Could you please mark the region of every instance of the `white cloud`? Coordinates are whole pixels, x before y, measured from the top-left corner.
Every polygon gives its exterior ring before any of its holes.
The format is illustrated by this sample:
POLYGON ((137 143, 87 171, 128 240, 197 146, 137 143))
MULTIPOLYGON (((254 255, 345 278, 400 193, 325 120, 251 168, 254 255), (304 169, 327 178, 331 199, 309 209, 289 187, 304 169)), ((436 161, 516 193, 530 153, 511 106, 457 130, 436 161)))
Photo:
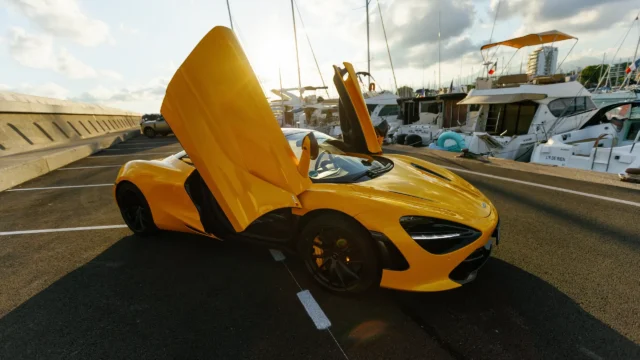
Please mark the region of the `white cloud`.
POLYGON ((28 34, 23 28, 13 27, 10 30, 11 39, 9 42, 9 50, 14 59, 23 66, 42 69, 47 68, 51 68, 55 61, 53 54, 53 41, 51 37, 47 35, 36 35, 28 34))
POLYGON ((85 64, 81 61, 76 58, 65 49, 61 48, 56 59, 55 69, 59 72, 64 74, 73 79, 94 78, 97 76, 96 70, 90 66, 85 64))
POLYGON ((157 77, 145 84, 121 88, 110 88, 100 85, 71 99, 79 102, 93 103, 120 108, 124 108, 142 112, 149 111, 159 111, 160 105, 165 93, 169 79, 164 77, 157 77))
POLYGON ((128 35, 135 35, 139 34, 139 29, 134 27, 130 27, 124 24, 125 23, 120 23, 119 26, 120 31, 128 35))
POLYGON ((72 79, 76 79, 95 78, 99 76, 119 80, 123 78, 120 74, 112 70, 97 70, 78 59, 74 56, 65 48, 61 48, 56 52, 54 49, 53 40, 49 35, 43 34, 29 34, 23 28, 14 27, 10 29, 11 39, 9 45, 10 52, 12 56, 17 62, 26 67, 42 69, 50 69, 67 76, 72 79))
POLYGON ((11 4, 48 34, 57 37, 61 37, 68 38, 80 44, 87 46, 93 46, 105 42, 113 43, 114 41, 110 34, 109 27, 105 22, 88 17, 81 11, 77 0, 6 0, 11 4))
POLYGON ((66 99, 69 93, 69 90, 57 84, 50 82, 38 85, 34 85, 27 83, 19 84, 21 85, 13 87, 6 85, 0 84, 0 90, 4 90, 31 95, 38 96, 54 98, 59 99, 66 99))

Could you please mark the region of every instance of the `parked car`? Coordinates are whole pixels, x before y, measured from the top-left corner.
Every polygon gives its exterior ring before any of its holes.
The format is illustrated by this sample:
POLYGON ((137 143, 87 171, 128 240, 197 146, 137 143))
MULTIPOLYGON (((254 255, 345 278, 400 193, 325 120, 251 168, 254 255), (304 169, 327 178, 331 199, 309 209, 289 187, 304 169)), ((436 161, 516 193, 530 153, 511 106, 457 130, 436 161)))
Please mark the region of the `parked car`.
POLYGON ((141 117, 140 127, 141 133, 150 138, 154 138, 158 134, 165 136, 173 132, 170 127, 164 118, 161 114, 146 114, 141 117))
POLYGON ((161 160, 133 160, 123 165, 115 181, 114 194, 125 223, 136 235, 143 236, 165 230, 198 234, 231 242, 242 241, 259 242, 273 249, 281 248, 300 257, 311 277, 326 289, 339 293, 361 293, 376 286, 409 291, 441 291, 455 288, 475 279, 479 268, 484 264, 499 241, 498 211, 481 192, 453 172, 424 160, 397 154, 383 154, 381 144, 389 128, 385 120, 376 128, 369 117, 355 71, 350 63, 344 63, 345 68, 334 67, 334 81, 340 97, 340 125, 344 138, 339 141, 319 132, 296 129, 281 129, 274 117, 257 79, 233 32, 229 28, 216 27, 202 39, 177 71, 167 88, 162 110, 185 151, 161 160))

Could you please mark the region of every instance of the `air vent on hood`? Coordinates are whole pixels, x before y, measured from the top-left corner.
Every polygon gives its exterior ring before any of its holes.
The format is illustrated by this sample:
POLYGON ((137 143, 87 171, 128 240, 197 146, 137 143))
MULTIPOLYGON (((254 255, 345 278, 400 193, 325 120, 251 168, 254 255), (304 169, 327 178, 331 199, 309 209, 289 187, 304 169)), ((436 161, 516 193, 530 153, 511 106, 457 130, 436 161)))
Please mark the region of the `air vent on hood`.
POLYGON ((441 178, 448 181, 450 181, 452 180, 438 173, 419 165, 415 164, 416 163, 411 163, 412 166, 422 171, 441 178))

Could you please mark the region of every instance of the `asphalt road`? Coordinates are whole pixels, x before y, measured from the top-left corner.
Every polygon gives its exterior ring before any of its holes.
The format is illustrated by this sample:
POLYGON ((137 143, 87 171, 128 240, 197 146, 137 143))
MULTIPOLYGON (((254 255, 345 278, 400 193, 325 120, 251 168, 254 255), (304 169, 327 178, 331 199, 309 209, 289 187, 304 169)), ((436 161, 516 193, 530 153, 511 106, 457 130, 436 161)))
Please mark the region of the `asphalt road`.
MULTIPOLYGON (((296 258, 277 262, 268 249, 253 245, 215 241, 192 235, 164 233, 152 238, 135 238, 127 228, 50 232, 54 229, 123 224, 108 184, 113 182, 120 164, 135 158, 151 159, 162 157, 181 149, 173 137, 149 139, 139 137, 65 167, 85 169, 58 170, 18 187, 41 189, 0 193, 0 233, 44 229, 43 233, 0 235, 0 359, 162 359, 167 358, 348 359, 640 359, 640 282, 637 277, 640 261, 640 207, 466 173, 459 173, 486 194, 498 208, 501 215, 502 242, 475 282, 449 292, 418 294, 379 289, 363 297, 336 297, 313 284, 296 258), (328 329, 317 329, 296 294, 308 289, 332 324, 328 329), (93 187, 53 188, 49 187, 100 185, 93 187)), ((640 192, 465 163, 460 164, 431 157, 425 158, 443 165, 624 200, 640 202, 640 192)))

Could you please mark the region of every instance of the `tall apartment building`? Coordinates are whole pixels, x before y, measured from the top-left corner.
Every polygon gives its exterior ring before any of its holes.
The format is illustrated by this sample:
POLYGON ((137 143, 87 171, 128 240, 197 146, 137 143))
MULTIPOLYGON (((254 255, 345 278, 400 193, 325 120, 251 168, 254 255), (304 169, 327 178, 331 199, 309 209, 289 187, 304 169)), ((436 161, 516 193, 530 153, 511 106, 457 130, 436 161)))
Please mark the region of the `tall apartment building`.
POLYGON ((540 48, 539 48, 530 53, 527 65, 527 74, 534 77, 539 76, 549 76, 554 74, 556 70, 558 53, 558 48, 549 46, 545 46, 540 48))

